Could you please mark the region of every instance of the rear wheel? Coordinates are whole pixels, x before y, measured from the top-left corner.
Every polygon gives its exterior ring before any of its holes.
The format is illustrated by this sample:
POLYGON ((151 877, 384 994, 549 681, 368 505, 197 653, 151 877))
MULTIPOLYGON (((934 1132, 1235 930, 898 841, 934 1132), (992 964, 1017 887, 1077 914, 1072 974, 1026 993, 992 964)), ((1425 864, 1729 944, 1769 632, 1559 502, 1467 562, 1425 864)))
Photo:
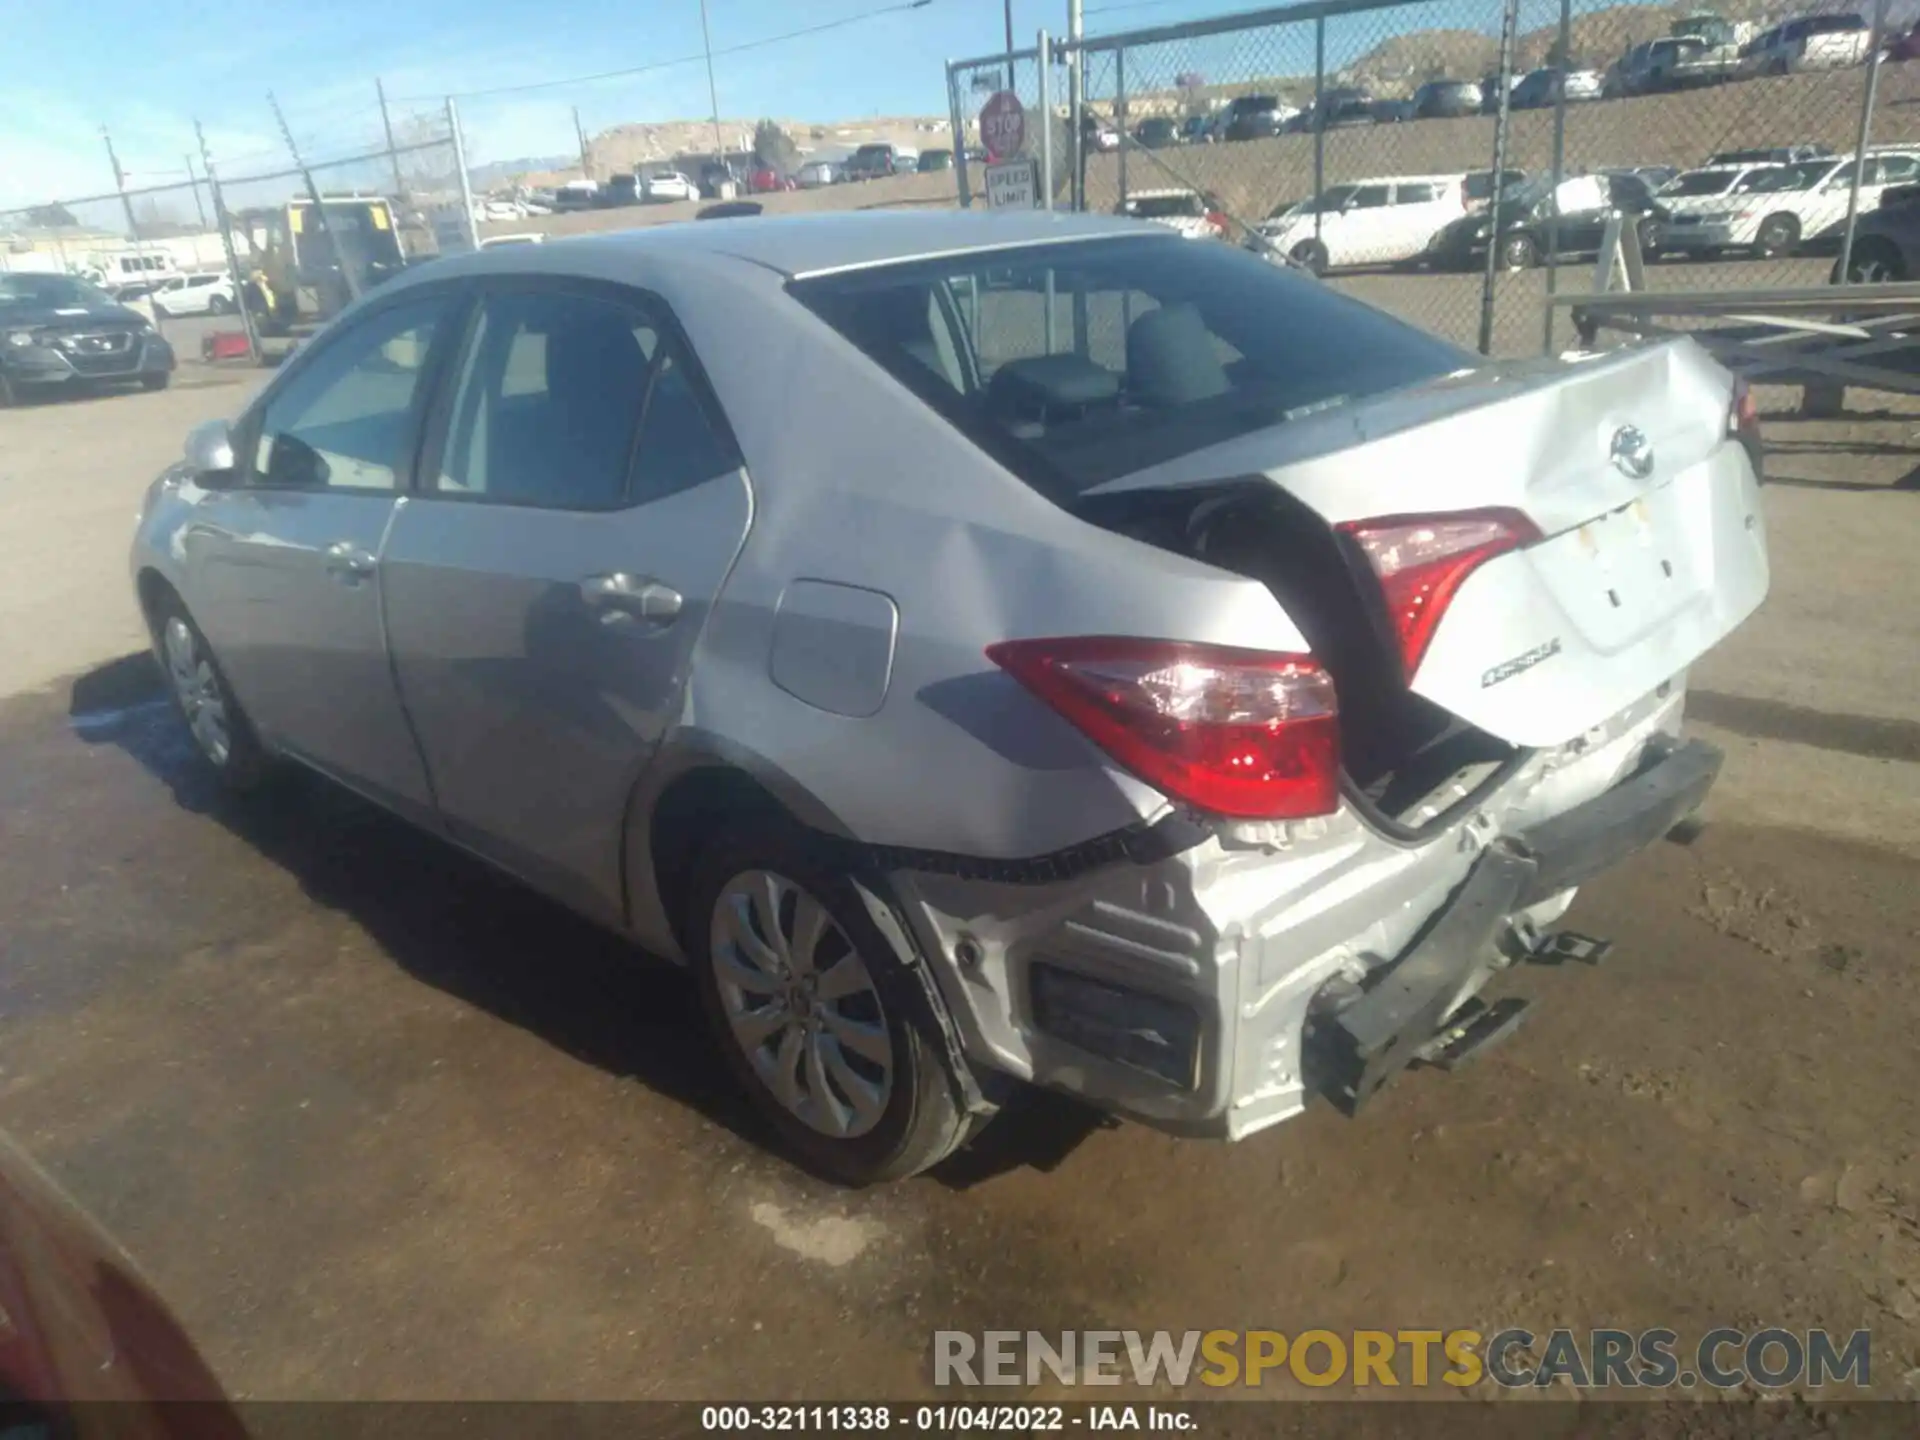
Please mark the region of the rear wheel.
POLYGON ((157 608, 155 631, 158 651, 173 702, 186 723, 198 752, 225 786, 238 792, 255 787, 270 765, 241 706, 231 690, 205 638, 177 598, 169 595, 157 608))
POLYGON ((1523 233, 1516 233, 1503 238, 1499 243, 1499 261, 1503 269, 1518 270, 1530 268, 1539 261, 1538 247, 1532 237, 1523 233))
POLYGON ((149 391, 157 391, 167 389, 171 382, 171 372, 160 372, 141 376, 140 383, 143 389, 149 391))
POLYGON ((1801 233, 1799 219, 1791 213, 1779 213, 1765 217, 1756 234, 1755 251, 1760 258, 1777 258, 1790 254, 1798 245, 1801 233))
POLYGON ((222 315, 229 313, 235 308, 232 302, 223 295, 217 294, 210 298, 208 307, 211 314, 222 315))
POLYGON ((1846 276, 1847 283, 1862 284, 1896 283, 1905 280, 1904 265, 1899 254, 1892 246, 1876 241, 1856 246, 1849 260, 1846 276))
POLYGON ((801 830, 778 822, 752 821, 753 830, 724 837, 700 860, 689 900, 688 948, 709 1020, 729 1067, 787 1148, 809 1168, 844 1184, 862 1186, 910 1176, 937 1163, 965 1141, 970 1129, 942 1029, 919 977, 903 966, 844 872, 801 830))
POLYGON ((1317 276, 1324 274, 1328 266, 1328 253, 1324 244, 1316 240, 1308 240, 1297 244, 1290 253, 1291 259, 1297 264, 1317 276))

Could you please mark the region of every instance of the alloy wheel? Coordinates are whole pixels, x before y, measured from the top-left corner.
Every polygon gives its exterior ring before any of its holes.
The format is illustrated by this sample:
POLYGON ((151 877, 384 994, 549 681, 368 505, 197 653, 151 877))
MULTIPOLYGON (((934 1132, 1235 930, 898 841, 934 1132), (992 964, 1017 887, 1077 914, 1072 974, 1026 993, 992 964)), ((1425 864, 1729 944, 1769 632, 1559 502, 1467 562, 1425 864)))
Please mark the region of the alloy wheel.
POLYGON ((180 615, 168 617, 162 636, 169 680, 188 726, 203 754, 217 768, 225 768, 232 754, 232 737, 228 714, 216 672, 195 632, 180 615))
POLYGON ((727 1025, 761 1083, 780 1105, 809 1128, 832 1139, 849 1139, 868 1133, 885 1115, 894 1085, 894 1050, 878 988, 862 957, 824 905, 794 881, 765 869, 736 874, 720 891, 712 910, 709 955, 727 1025))

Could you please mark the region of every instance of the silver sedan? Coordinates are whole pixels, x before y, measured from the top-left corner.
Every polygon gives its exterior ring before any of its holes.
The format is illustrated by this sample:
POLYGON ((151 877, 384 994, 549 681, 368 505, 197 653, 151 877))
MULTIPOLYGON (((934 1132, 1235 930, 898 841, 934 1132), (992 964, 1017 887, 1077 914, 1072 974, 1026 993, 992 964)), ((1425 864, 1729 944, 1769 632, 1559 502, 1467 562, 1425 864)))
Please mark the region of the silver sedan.
POLYGON ((301 350, 238 418, 201 427, 145 499, 131 569, 161 664, 206 762, 240 789, 286 760, 326 774, 693 972, 735 1074, 802 1162, 856 1184, 920 1171, 965 1142, 1018 1083, 1052 1086, 1161 1127, 1237 1139, 1293 1115, 1317 1092, 1351 1109, 1415 1060, 1458 1057, 1511 1031, 1518 1001, 1494 997, 1506 965, 1582 949, 1552 929, 1582 881, 1657 837, 1706 793, 1718 755, 1678 736, 1687 667, 1759 604, 1767 585, 1753 410, 1744 390, 1688 341, 1563 363, 1492 366, 1301 276, 1137 222, 1065 216, 873 214, 722 222, 487 251, 415 270, 374 291, 301 350))

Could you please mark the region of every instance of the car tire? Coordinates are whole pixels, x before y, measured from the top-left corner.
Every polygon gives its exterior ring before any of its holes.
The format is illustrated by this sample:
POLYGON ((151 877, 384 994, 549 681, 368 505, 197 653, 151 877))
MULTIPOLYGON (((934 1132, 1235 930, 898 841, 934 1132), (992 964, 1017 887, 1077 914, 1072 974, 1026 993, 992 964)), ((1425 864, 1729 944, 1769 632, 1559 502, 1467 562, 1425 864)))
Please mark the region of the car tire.
POLYGON ((1848 261, 1846 279, 1849 284, 1875 284, 1898 283, 1906 279, 1904 265, 1898 252, 1894 247, 1883 241, 1856 246, 1848 261))
POLYGON ((729 1069, 788 1152, 807 1169, 843 1185, 861 1187, 905 1178, 935 1165, 968 1140, 973 1127, 926 982, 899 959, 826 842, 784 822, 758 822, 719 839, 696 863, 684 932, 704 1009, 729 1069), (798 949, 809 934, 814 938, 804 959, 798 949))
POLYGON ((1771 259, 1789 256, 1799 244, 1801 233, 1799 219, 1791 213, 1779 212, 1763 218, 1756 235, 1755 253, 1758 258, 1771 259))
POLYGON ((271 769, 271 762, 205 638, 177 596, 168 593, 152 614, 154 651, 175 708, 187 726, 197 752, 224 788, 241 794, 257 787, 271 769))
POLYGON ((18 390, 11 379, 4 372, 0 372, 0 409, 13 409, 21 403, 21 398, 18 390))
POLYGON ((1522 233, 1507 236, 1499 242, 1499 256, 1500 268, 1508 270, 1522 270, 1531 268, 1538 263, 1539 257, 1538 247, 1532 237, 1522 233))
POLYGON ((143 390, 150 392, 164 390, 170 386, 172 377, 170 372, 160 372, 160 373, 141 375, 140 384, 143 390))
POLYGON ((231 312, 235 307, 225 296, 216 294, 209 299, 208 308, 210 314, 217 315, 224 315, 231 312))
POLYGON ((1316 240, 1307 240, 1296 244, 1290 252, 1290 258, 1297 264, 1316 276, 1323 275, 1328 267, 1329 257, 1325 244, 1316 240))

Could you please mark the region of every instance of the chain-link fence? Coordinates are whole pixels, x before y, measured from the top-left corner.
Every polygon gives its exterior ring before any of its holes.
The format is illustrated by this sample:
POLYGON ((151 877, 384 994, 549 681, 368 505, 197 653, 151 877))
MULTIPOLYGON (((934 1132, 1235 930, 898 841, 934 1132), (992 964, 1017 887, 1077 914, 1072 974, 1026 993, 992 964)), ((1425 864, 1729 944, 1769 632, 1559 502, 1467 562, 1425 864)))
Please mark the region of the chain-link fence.
MULTIPOLYGON (((1339 0, 1042 45, 1051 55, 1044 95, 1038 77, 1015 89, 1023 104, 1052 116, 1054 137, 1055 204, 1207 225, 1231 242, 1323 272, 1329 281, 1445 336, 1503 355, 1555 347, 1551 293, 1604 288, 1637 244, 1647 258, 1641 281, 1648 289, 1737 291, 1826 284, 1858 223, 1894 185, 1920 181, 1920 66, 1905 63, 1920 43, 1835 0, 1774 10, 1748 0, 1724 0, 1716 14, 1673 5, 1600 6, 1593 0, 1453 0, 1404 4, 1339 0)), ((974 123, 983 88, 1002 89, 1008 56, 948 67, 955 124, 974 123)))
MULTIPOLYGON (((374 110, 343 125, 336 116, 318 142, 273 110, 270 117, 286 141, 277 151, 259 149, 225 162, 204 143, 169 169, 140 154, 122 158, 106 139, 102 155, 114 189, 0 210, 0 278, 23 298, 45 300, 34 311, 73 309, 91 293, 72 289, 83 281, 143 316, 185 358, 211 358, 217 332, 244 333, 247 354, 263 355, 272 343, 319 322, 409 264, 476 244, 476 226, 452 104, 411 111, 374 110)), ((48 334, 47 341, 80 374, 102 378, 137 370, 139 345, 108 324, 96 335, 48 334)))

